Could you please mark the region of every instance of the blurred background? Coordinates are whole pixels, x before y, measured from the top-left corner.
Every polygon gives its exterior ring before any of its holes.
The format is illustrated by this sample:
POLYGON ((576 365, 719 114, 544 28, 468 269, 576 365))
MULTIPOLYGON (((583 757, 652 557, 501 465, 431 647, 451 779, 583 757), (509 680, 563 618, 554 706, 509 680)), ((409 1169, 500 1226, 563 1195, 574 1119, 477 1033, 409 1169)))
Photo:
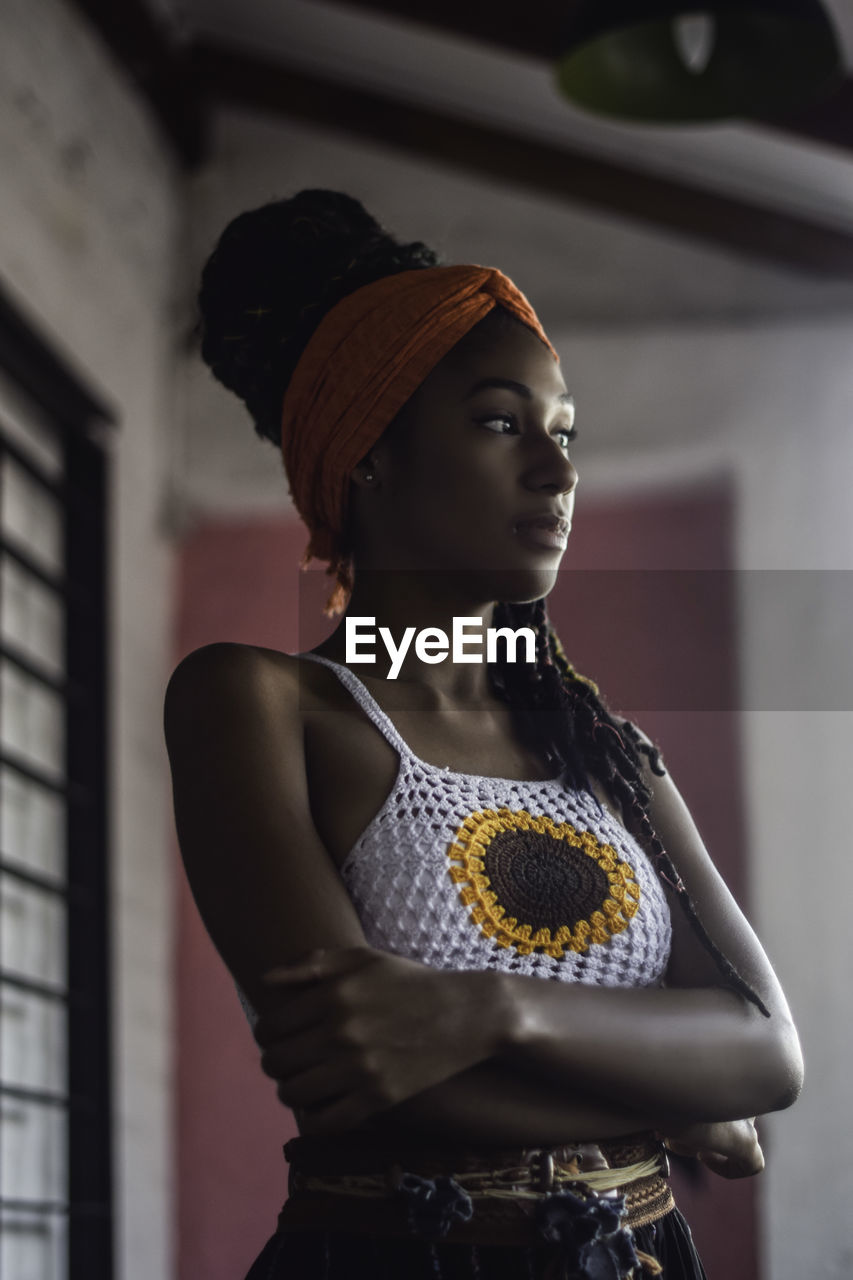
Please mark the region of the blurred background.
MULTIPOLYGON (((295 651, 326 635, 323 574, 297 572, 307 535, 290 507, 280 458, 201 364, 193 331, 198 272, 228 220, 243 210, 313 185, 349 191, 399 237, 425 240, 447 259, 499 265, 530 297, 557 349, 578 406, 578 517, 550 610, 572 660, 659 741, 715 858, 755 924, 788 993, 803 1040, 808 1081, 797 1107, 760 1123, 768 1170, 754 1182, 729 1185, 680 1167, 679 1192, 713 1280, 802 1280, 850 1273, 853 1154, 848 1114, 850 928, 851 584, 853 549, 853 70, 823 102, 769 118, 668 125, 609 120, 574 107, 556 89, 553 71, 566 4, 289 0, 0 0, 0 675, 0 1272, 4 1280, 239 1280, 271 1231, 287 1184, 281 1146, 294 1129, 264 1076, 232 985, 199 923, 178 863, 162 724, 163 689, 178 659, 200 644, 226 639, 295 651)), ((845 67, 853 67, 853 8, 828 0, 845 67)))

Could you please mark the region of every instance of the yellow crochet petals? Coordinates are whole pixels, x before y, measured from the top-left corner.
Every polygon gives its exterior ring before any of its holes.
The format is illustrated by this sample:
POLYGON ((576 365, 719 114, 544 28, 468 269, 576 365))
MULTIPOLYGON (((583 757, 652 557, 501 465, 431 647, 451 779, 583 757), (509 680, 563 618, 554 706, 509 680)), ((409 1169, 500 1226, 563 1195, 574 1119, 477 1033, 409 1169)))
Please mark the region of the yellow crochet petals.
POLYGON ((502 947, 514 946, 519 954, 528 955, 537 949, 559 960, 566 952, 585 953, 591 944, 604 943, 626 928, 639 907, 640 890, 630 866, 621 860, 613 847, 600 842, 592 832, 577 829, 569 823, 556 823, 547 816, 532 816, 528 811, 504 809, 477 811, 467 817, 446 850, 453 865, 449 869, 450 878, 460 886, 459 899, 467 907, 471 907, 470 918, 486 936, 502 947), (562 925, 552 935, 549 927, 537 929, 507 914, 491 887, 484 860, 488 846, 498 833, 524 829, 564 841, 593 859, 605 874, 609 885, 609 893, 600 906, 572 926, 562 925))

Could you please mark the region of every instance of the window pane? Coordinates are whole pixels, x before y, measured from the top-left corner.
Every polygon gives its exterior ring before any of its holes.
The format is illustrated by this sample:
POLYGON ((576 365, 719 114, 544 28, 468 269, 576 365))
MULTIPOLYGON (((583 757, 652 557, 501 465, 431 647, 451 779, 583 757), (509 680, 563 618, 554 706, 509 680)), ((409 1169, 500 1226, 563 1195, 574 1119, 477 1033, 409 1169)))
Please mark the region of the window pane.
POLYGON ((47 416, 4 371, 0 369, 0 432, 27 454, 40 469, 51 478, 59 478, 63 470, 63 457, 61 441, 52 427, 47 416))
POLYGON ((5 1084, 66 1094, 67 1089, 67 1009, 64 1005, 3 984, 0 980, 0 1079, 5 1084))
POLYGON ((50 674, 60 676, 64 675, 64 606, 60 597, 30 574, 7 554, 0 557, 0 636, 11 645, 15 646, 44 666, 50 674))
POLYGON ((48 571, 61 572, 64 563, 62 531, 63 527, 62 509, 56 498, 35 481, 14 459, 7 455, 0 459, 0 514, 3 532, 18 543, 48 571))
POLYGON ((105 855, 102 781, 88 781, 100 758, 82 707, 91 705, 99 717, 105 692, 102 675, 85 656, 88 638, 100 650, 106 616, 102 557, 93 544, 108 482, 95 423, 109 417, 71 377, 68 402, 76 423, 42 404, 40 387, 61 386, 70 377, 31 334, 35 396, 0 369, 0 751, 10 763, 0 763, 0 1205, 0 1280, 68 1280, 91 1269, 92 1249, 106 1257, 110 1246, 111 1201, 108 1162, 109 1099, 101 1096, 106 1056, 100 1035, 105 1014, 104 915, 101 905, 105 855), (93 807, 88 834, 81 832, 79 891, 95 909, 78 923, 66 900, 70 800, 64 792, 70 759, 88 779, 77 798, 93 807), (93 1071, 81 1073, 75 1085, 83 1121, 78 1136, 67 1107, 69 1050, 75 1039, 92 1054, 93 1071), (71 934, 82 980, 76 1001, 65 1000, 71 934), (87 1226, 78 1234, 70 1231, 67 1205, 73 1197, 78 1201, 87 1226), (69 677, 80 694, 81 715, 68 714, 65 680, 69 677), (72 1136, 85 1150, 74 1153, 81 1183, 70 1188, 69 1144, 72 1136), (69 612, 66 591, 73 592, 81 607, 69 612), (13 658, 33 665, 35 676, 19 669, 13 658), (81 524, 79 550, 74 552, 74 523, 81 524), (65 489, 67 475, 74 476, 73 493, 65 489))
POLYGON ((66 987, 66 907, 64 901, 42 890, 22 883, 12 876, 0 872, 0 969, 39 981, 66 987))
POLYGON ((62 1202, 67 1200, 67 1114, 64 1109, 2 1096, 0 1100, 0 1193, 4 1199, 62 1202))
POLYGON ((0 1217, 0 1276, 14 1280, 67 1280, 67 1220, 63 1214, 39 1215, 6 1210, 0 1217))
POLYGON ((0 739, 4 747, 12 749, 33 764, 43 768, 60 780, 64 778, 65 708, 60 696, 4 659, 0 665, 0 739))
POLYGON ((4 860, 18 864, 32 871, 64 880, 66 873, 65 841, 66 837, 64 799, 7 767, 1 767, 0 772, 0 852, 4 860))

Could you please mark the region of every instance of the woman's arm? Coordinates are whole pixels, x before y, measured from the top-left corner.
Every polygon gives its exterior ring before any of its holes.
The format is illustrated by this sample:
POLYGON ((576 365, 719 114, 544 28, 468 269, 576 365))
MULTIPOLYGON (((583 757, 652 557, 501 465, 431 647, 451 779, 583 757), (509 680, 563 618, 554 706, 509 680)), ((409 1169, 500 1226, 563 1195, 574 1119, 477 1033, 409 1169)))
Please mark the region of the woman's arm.
MULTIPOLYGON (((607 1136, 649 1128, 650 1118, 582 1096, 565 1085, 526 1079, 523 1071, 487 1061, 496 1048, 496 1022, 485 1016, 483 974, 458 975, 473 999, 444 1001, 443 1014, 435 1014, 408 983, 423 977, 433 990, 437 972, 401 960, 394 989, 380 972, 378 985, 391 1000, 390 1027, 372 1025, 369 1016, 338 1016, 349 1000, 344 974, 370 960, 397 960, 369 949, 351 900, 311 819, 304 765, 301 690, 296 680, 291 685, 260 651, 241 645, 213 644, 191 653, 174 671, 166 693, 164 724, 172 774, 175 820, 184 864, 200 914, 221 956, 261 1016, 258 1032, 268 1028, 280 1052, 289 1051, 287 1077, 300 1073, 313 1058, 320 1072, 334 1065, 341 1077, 322 1105, 301 1107, 301 1132, 334 1132, 373 1117, 372 1128, 395 1127, 437 1138, 531 1144, 607 1136), (267 970, 294 962, 319 948, 339 948, 347 963, 338 966, 338 984, 304 989, 264 981, 267 970), (384 1036, 389 1054, 379 1054, 384 1036), (322 1031, 325 1040, 305 1039, 322 1031)), ((301 1104, 280 1085, 281 1100, 298 1108, 301 1104)))
POLYGON ((311 818, 305 770, 299 682, 288 682, 263 653, 244 645, 217 643, 193 651, 173 671, 165 695, 164 728, 171 769, 175 824, 186 873, 202 919, 223 960, 255 1008, 264 997, 263 973, 274 965, 286 964, 319 946, 357 947, 366 945, 360 923, 311 818))
MULTIPOLYGON (((650 1117, 560 1088, 550 1081, 535 1081, 499 1063, 486 1063, 462 1073, 371 1119, 370 1128, 395 1134, 405 1130, 427 1138, 527 1146, 554 1146, 571 1143, 597 1142, 656 1129, 650 1117)), ((698 1158, 710 1171, 729 1179, 753 1176, 764 1169, 764 1159, 753 1119, 692 1125, 670 1132, 665 1143, 677 1154, 698 1158)))
MULTIPOLYGON (((797 1039, 781 989, 762 948, 710 860, 687 808, 669 777, 656 780, 651 820, 682 876, 709 933, 771 1011, 769 1019, 737 993, 725 987, 714 962, 702 946, 673 897, 673 947, 668 989, 607 989, 504 974, 481 974, 479 987, 465 974, 433 973, 418 996, 428 1013, 450 1005, 462 1011, 462 1026, 487 1029, 496 1060, 571 1090, 572 1096, 619 1109, 629 1100, 632 1111, 653 1118, 656 1129, 677 1129, 696 1122, 732 1121, 788 1106, 801 1086, 802 1063, 797 1039)), ((407 997, 399 986, 383 1013, 383 990, 392 991, 389 974, 403 963, 397 957, 383 956, 344 992, 333 977, 336 956, 315 957, 276 979, 299 986, 311 972, 317 1002, 333 997, 329 1018, 358 1018, 368 1008, 377 1040, 384 1039, 381 1025, 407 997)), ((293 1078, 291 1054, 296 1044, 282 1040, 273 1020, 260 1032, 266 1039, 265 1069, 280 1080, 281 1097, 298 1096, 304 1105, 318 1107, 322 1124, 322 1102, 309 1077, 293 1078)), ((398 1082, 390 1080, 386 1096, 394 1100, 398 1082)), ((346 1114, 346 1103, 337 1103, 334 1119, 346 1114)))
MULTIPOLYGON (((188 877, 206 927, 229 968, 261 1015, 258 1038, 266 1047, 264 1068, 279 1081, 282 1100, 311 1111, 316 1125, 343 1129, 498 1056, 526 1074, 551 1074, 561 1090, 622 1109, 625 1098, 663 1126, 671 1114, 693 1120, 752 1114, 782 1103, 775 1087, 758 1089, 767 1105, 751 1106, 754 1080, 736 1108, 727 1089, 713 1093, 715 1075, 693 1057, 702 1084, 712 1087, 711 1101, 694 1082, 682 1083, 679 1056, 698 1029, 691 999, 680 992, 612 992, 489 973, 446 973, 368 949, 354 907, 312 822, 305 773, 299 681, 287 682, 260 651, 228 644, 207 646, 186 658, 174 672, 166 696, 165 727, 173 778, 176 826, 188 877), (307 971, 295 961, 318 948, 327 948, 326 963, 343 947, 350 958, 323 971, 313 959, 307 971), (609 1023, 619 1001, 631 1001, 623 1022, 609 1023), (288 978, 265 982, 266 971, 284 964, 288 978), (659 1033, 672 1053, 662 1055, 647 1039, 659 1033), (670 1111, 673 1088, 679 1105, 670 1111)), ((777 1068, 784 1054, 767 1049, 766 1031, 752 1031, 751 1013, 727 991, 702 990, 706 1017, 734 1043, 777 1068)), ((706 1034, 703 1041, 728 1082, 733 1072, 706 1034)), ((756 977, 723 935, 718 940, 751 981, 756 977)), ((785 1020, 776 1003, 773 1032, 785 1020)))
POLYGON ((316 1091, 330 1080, 333 1093, 346 1092, 354 1104, 348 1124, 415 1094, 493 1056, 496 1025, 491 1019, 469 1020, 470 1009, 481 1005, 486 974, 460 974, 452 998, 427 1008, 426 991, 435 989, 436 971, 368 949, 356 911, 338 872, 313 823, 308 792, 303 735, 303 699, 310 697, 297 676, 250 646, 223 643, 206 646, 188 655, 173 672, 165 696, 164 727, 172 774, 175 822, 186 873, 203 921, 223 960, 261 1017, 260 1028, 275 1014, 278 1036, 288 1039, 290 1073, 308 1071, 316 1091), (343 949, 347 965, 337 967, 335 984, 303 980, 301 991, 270 985, 263 976, 276 966, 287 966, 319 948, 343 949), (369 961, 397 960, 392 973, 378 973, 381 999, 366 980, 369 961), (353 993, 368 997, 354 1009, 353 993))
POLYGON ((623 1105, 602 1100, 556 1082, 533 1077, 506 1064, 492 1061, 477 1065, 370 1118, 370 1128, 396 1135, 405 1130, 426 1139, 444 1138, 456 1142, 533 1146, 552 1146, 575 1142, 594 1142, 655 1129, 653 1118, 623 1105))
POLYGON ((678 871, 708 933, 771 1012, 768 1019, 749 1001, 726 987, 715 964, 694 933, 674 893, 669 894, 673 919, 673 951, 668 973, 668 989, 624 990, 573 988, 564 1002, 549 983, 544 991, 522 991, 520 984, 532 981, 515 977, 514 1008, 517 1017, 503 1049, 506 1060, 533 1063, 554 1074, 568 1069, 577 1083, 598 1088, 608 1096, 626 1088, 634 1106, 658 1110, 662 1103, 673 1126, 684 1122, 734 1120, 790 1106, 801 1088, 803 1066, 798 1040, 782 990, 762 947, 713 864, 686 805, 671 778, 646 775, 655 792, 649 817, 678 871))
POLYGON ((477 1044, 475 1063, 486 1058, 504 1064, 532 1082, 536 1077, 587 1107, 626 1109, 644 1117, 644 1126, 669 1131, 698 1122, 737 1120, 791 1104, 799 1086, 798 1057, 789 1024, 776 1028, 740 996, 720 988, 671 989, 606 989, 496 973, 441 972, 396 956, 366 950, 354 964, 352 952, 329 950, 274 976, 277 991, 255 1030, 264 1051, 262 1068, 279 1082, 279 1097, 290 1106, 311 1109, 315 1131, 345 1128, 409 1098, 413 1115, 420 1105, 411 1096, 457 1072, 445 1070, 457 1052, 464 1057, 477 1044), (352 1067, 364 1057, 376 1065, 368 1082, 352 1067))

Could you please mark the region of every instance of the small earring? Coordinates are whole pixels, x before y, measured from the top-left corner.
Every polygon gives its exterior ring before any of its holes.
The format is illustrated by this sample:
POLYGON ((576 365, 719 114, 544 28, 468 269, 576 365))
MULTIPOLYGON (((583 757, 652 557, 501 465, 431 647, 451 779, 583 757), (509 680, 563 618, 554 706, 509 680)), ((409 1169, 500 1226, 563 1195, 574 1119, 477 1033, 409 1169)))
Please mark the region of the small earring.
POLYGON ((366 472, 364 475, 364 479, 369 482, 374 480, 374 472, 366 472))

